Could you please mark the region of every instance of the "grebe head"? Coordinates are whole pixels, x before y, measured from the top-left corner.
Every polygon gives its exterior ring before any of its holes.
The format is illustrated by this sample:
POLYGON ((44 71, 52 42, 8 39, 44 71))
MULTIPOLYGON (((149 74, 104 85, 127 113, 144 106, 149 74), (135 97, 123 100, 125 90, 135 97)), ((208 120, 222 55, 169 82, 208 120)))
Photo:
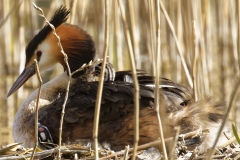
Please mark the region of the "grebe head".
MULTIPOLYGON (((75 25, 64 23, 68 18, 70 12, 65 6, 60 6, 56 11, 53 17, 50 22, 54 26, 56 30, 57 35, 60 37, 60 41, 64 51, 68 57, 68 61, 71 72, 75 71, 79 68, 85 63, 87 63, 94 59, 95 55, 95 47, 94 42, 89 34, 82 29, 75 25)), ((48 25, 46 25, 29 43, 26 48, 26 59, 25 68, 13 85, 9 92, 7 96, 9 96, 19 89, 29 78, 35 74, 35 64, 34 59, 38 60, 39 70, 43 71, 51 67, 57 63, 61 64, 66 71, 67 66, 64 61, 64 57, 59 47, 58 40, 54 34, 53 35, 52 28, 48 25)))

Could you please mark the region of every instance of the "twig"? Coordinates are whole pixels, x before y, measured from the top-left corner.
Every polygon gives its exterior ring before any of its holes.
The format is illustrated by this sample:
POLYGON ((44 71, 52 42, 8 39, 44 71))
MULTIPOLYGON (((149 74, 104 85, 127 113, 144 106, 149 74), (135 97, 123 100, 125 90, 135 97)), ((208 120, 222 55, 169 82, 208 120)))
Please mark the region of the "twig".
MULTIPOLYGON (((33 158, 36 159, 43 159, 48 157, 54 154, 58 153, 59 148, 55 148, 48 150, 43 150, 45 151, 35 153, 33 158)), ((82 150, 60 149, 61 151, 61 153, 66 154, 71 154, 78 153, 80 155, 85 155, 89 153, 91 151, 83 149, 82 150)), ((14 160, 25 160, 29 158, 30 158, 31 155, 29 154, 23 154, 16 156, 0 157, 0 160, 7 160, 5 159, 14 160)), ((52 157, 51 159, 53 159, 52 157)))
POLYGON ((37 6, 37 5, 33 3, 33 5, 37 10, 41 12, 40 16, 44 18, 46 22, 52 29, 52 33, 54 34, 58 41, 58 45, 60 49, 60 51, 63 55, 64 57, 64 61, 67 67, 67 71, 68 71, 69 78, 66 89, 66 93, 63 105, 62 106, 62 110, 60 122, 59 133, 59 141, 58 143, 59 147, 58 158, 61 159, 60 151, 62 138, 62 132, 63 120, 65 112, 65 108, 68 97, 69 90, 71 78, 72 75, 71 74, 70 68, 68 62, 68 57, 66 53, 64 51, 60 41, 60 37, 57 34, 55 28, 47 19, 44 14, 42 9, 38 7, 37 6))
MULTIPOLYGON (((225 160, 226 156, 227 155, 216 155, 211 157, 213 158, 211 159, 220 159, 224 158, 225 160)), ((200 160, 208 158, 207 156, 200 156, 196 158, 194 158, 194 160, 198 160, 199 159, 200 160)))
POLYGON ((129 149, 129 145, 128 144, 125 148, 123 160, 127 160, 128 158, 129 149))
POLYGON ((192 79, 191 77, 185 61, 182 51, 181 47, 176 35, 175 30, 171 21, 165 8, 161 0, 160 2, 160 6, 168 23, 169 26, 172 33, 177 46, 178 52, 180 56, 184 70, 188 80, 188 82, 191 88, 193 88, 193 84, 192 79))
POLYGON ((36 59, 34 59, 35 65, 35 71, 36 71, 39 83, 39 87, 38 92, 36 104, 35 115, 35 144, 34 148, 32 152, 31 158, 29 159, 33 160, 34 154, 38 145, 38 114, 39 104, 40 94, 41 96, 42 81, 38 65, 38 63, 36 59))
POLYGON ((220 136, 221 133, 222 135, 222 131, 227 120, 229 114, 231 110, 233 101, 237 91, 240 84, 239 76, 238 78, 237 76, 237 80, 235 84, 232 92, 230 98, 229 104, 226 112, 222 123, 217 135, 217 136, 213 145, 208 155, 208 160, 210 160, 214 153, 215 148, 217 144, 218 140, 220 136))
POLYGON ((163 130, 160 113, 159 106, 160 108, 160 99, 159 94, 160 96, 159 82, 159 78, 161 74, 160 72, 161 54, 161 47, 160 30, 160 7, 159 0, 157 0, 155 5, 157 6, 157 32, 156 49, 156 55, 155 60, 156 58, 155 65, 156 66, 155 73, 155 81, 154 98, 154 104, 157 116, 158 123, 158 127, 161 140, 163 140, 163 143, 161 143, 164 157, 164 159, 168 160, 168 157, 164 140, 164 135, 163 130))
MULTIPOLYGON (((234 135, 233 137, 228 140, 228 141, 224 143, 219 146, 221 148, 223 148, 229 145, 234 143, 235 141, 236 143, 236 139, 234 135)), ((237 135, 240 136, 240 134, 237 135)), ((228 138, 228 137, 227 136, 227 138, 228 138)))
POLYGON ((200 129, 201 130, 196 130, 183 134, 181 134, 178 136, 179 140, 182 140, 197 136, 198 135, 206 132, 209 133, 209 129, 202 130, 200 129))
POLYGON ((107 57, 109 48, 109 0, 105 0, 105 44, 103 60, 102 65, 100 77, 98 85, 97 97, 96 102, 94 115, 94 119, 93 134, 94 143, 95 149, 94 147, 95 153, 94 155, 96 160, 98 160, 99 159, 98 154, 98 133, 99 119, 101 104, 102 94, 104 79, 105 68, 106 62, 107 57))
POLYGON ((136 67, 134 57, 133 47, 132 46, 131 39, 128 27, 126 20, 126 17, 122 2, 121 0, 118 0, 118 3, 120 8, 122 20, 124 28, 124 32, 125 38, 127 42, 128 48, 129 53, 131 62, 132 75, 134 83, 134 143, 133 147, 134 149, 132 159, 134 160, 136 159, 136 155, 137 147, 139 139, 139 85, 136 71, 136 67))
POLYGON ((172 160, 174 159, 174 152, 176 148, 176 146, 178 139, 180 131, 180 127, 178 126, 179 127, 175 127, 176 133, 175 131, 175 136, 173 137, 172 144, 170 148, 171 149, 169 155, 169 159, 172 160))

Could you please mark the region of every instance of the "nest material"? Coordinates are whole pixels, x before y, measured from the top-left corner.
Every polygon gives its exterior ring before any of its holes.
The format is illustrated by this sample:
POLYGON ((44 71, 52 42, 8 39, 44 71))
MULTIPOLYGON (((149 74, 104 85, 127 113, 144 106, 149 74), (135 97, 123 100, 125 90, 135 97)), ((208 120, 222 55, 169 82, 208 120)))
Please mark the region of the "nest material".
MULTIPOLYGON (((195 139, 200 139, 204 141, 204 132, 200 133, 202 134, 197 134, 190 137, 182 138, 183 136, 179 136, 173 155, 168 155, 175 159, 207 159, 207 152, 199 153, 198 145, 194 144, 195 148, 191 147, 192 143, 197 141, 195 139)), ((83 140, 79 140, 74 142, 70 142, 61 147, 62 159, 94 159, 94 151, 92 150, 92 146, 90 141, 83 140)), ((5 159, 23 159, 30 158, 33 150, 33 148, 27 149, 23 147, 18 143, 13 143, 15 144, 10 144, 6 146, 2 146, 0 150, 0 160, 5 159)), ((155 159, 157 160, 162 158, 161 154, 157 148, 151 148, 154 147, 160 146, 161 141, 155 141, 148 144, 142 145, 138 147, 137 159, 140 160, 151 159, 155 159)), ((240 158, 239 154, 240 150, 239 145, 238 145, 232 143, 226 146, 222 145, 221 147, 217 148, 213 157, 212 158, 222 159, 227 158, 231 158, 236 159, 240 158)), ((99 150, 100 159, 121 159, 127 154, 123 150, 116 152, 110 149, 108 144, 104 142, 99 150)), ((57 155, 58 147, 48 150, 42 150, 38 147, 34 155, 34 159, 54 159, 57 155)), ((128 151, 128 158, 130 158, 132 153, 132 147, 128 151)), ((171 138, 164 141, 167 143, 172 142, 171 138)))

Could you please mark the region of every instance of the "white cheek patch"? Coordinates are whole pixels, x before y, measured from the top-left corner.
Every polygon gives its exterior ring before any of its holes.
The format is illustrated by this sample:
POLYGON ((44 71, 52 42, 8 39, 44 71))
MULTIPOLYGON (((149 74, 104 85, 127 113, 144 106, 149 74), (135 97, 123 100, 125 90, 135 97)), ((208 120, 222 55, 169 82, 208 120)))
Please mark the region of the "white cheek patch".
POLYGON ((43 41, 43 42, 39 44, 36 50, 34 52, 37 60, 37 56, 36 54, 39 50, 40 52, 41 50, 42 54, 40 58, 40 61, 38 63, 40 71, 42 71, 46 70, 56 64, 57 62, 56 58, 53 56, 56 55, 51 52, 51 46, 49 42, 47 41, 43 41))

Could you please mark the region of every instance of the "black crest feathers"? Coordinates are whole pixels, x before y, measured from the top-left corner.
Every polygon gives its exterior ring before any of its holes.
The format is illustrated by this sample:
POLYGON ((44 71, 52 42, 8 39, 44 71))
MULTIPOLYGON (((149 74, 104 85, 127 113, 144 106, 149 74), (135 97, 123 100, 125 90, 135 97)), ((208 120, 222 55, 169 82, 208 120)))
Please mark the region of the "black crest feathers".
MULTIPOLYGON (((30 41, 26 48, 26 63, 24 64, 27 64, 30 60, 32 56, 34 51, 37 47, 47 36, 52 30, 52 29, 48 24, 46 25, 45 25, 43 29, 30 41)), ((50 23, 56 28, 66 21, 67 20, 70 13, 70 10, 67 9, 66 6, 61 5, 56 11, 50 22, 50 23)))
POLYGON ((68 10, 65 6, 61 5, 56 11, 50 22, 53 26, 54 24, 55 29, 56 28, 63 23, 68 19, 68 16, 70 12, 70 10, 68 10))

